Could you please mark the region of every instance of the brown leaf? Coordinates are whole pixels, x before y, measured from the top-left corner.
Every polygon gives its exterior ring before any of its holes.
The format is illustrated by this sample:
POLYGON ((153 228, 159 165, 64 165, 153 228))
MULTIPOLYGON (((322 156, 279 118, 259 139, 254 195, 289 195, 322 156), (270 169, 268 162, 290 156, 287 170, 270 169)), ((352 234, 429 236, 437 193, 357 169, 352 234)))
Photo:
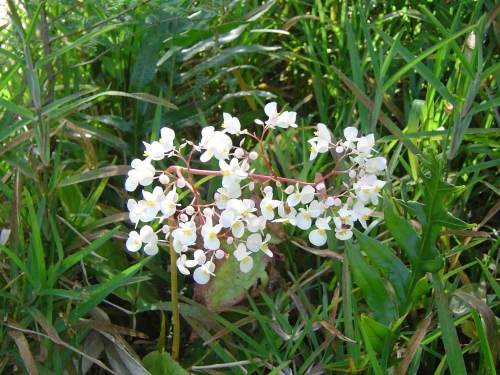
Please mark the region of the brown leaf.
POLYGON ((26 367, 26 369, 30 375, 38 375, 38 373, 33 355, 30 350, 29 345, 23 333, 17 330, 9 329, 7 332, 9 336, 13 338, 18 348, 19 353, 26 367))
POLYGON ((432 317, 432 313, 430 313, 423 321, 415 332, 407 346, 403 356, 403 361, 399 362, 396 368, 394 375, 402 375, 406 374, 407 370, 411 363, 421 343, 424 338, 426 333, 432 317))

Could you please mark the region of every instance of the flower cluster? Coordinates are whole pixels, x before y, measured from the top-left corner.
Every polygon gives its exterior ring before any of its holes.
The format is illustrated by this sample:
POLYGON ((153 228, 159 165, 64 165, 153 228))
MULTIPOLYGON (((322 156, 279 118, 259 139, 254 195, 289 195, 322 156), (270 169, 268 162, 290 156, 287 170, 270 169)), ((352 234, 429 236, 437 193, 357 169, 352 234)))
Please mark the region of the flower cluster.
POLYGON ((254 266, 253 254, 261 252, 270 257, 274 255, 269 246, 271 236, 266 230, 266 223, 272 222, 295 226, 308 233, 309 242, 317 247, 326 245, 329 230, 339 240, 349 240, 353 234, 352 229, 357 221, 365 229, 385 183, 379 178, 386 170, 386 158, 374 155, 374 134, 358 137, 358 129, 351 127, 344 129, 344 139, 334 142, 327 126, 319 123, 314 137, 309 140, 311 161, 321 153, 332 152, 337 160, 335 168, 315 182, 300 181, 276 176, 266 155, 264 141, 266 134, 277 126, 284 129, 297 127, 295 111, 277 112, 277 103, 268 103, 264 110, 269 119, 254 121, 263 128, 260 136, 241 129, 240 120, 224 112, 222 130, 217 130, 212 126, 203 128, 200 143, 186 142, 177 146, 174 130, 162 128, 160 139, 149 144, 145 142, 145 160, 136 159, 132 161, 125 187, 127 191, 135 191, 139 186, 146 187, 157 181, 162 185, 142 190, 142 200, 130 199, 127 204, 131 222, 138 226, 144 224, 139 230, 130 232, 126 245, 128 251, 137 251, 144 247, 145 254, 154 255, 159 251, 158 242, 167 242, 178 255, 176 265, 179 271, 186 275, 193 273, 194 281, 204 285, 215 273, 214 257, 219 259, 233 255, 238 262, 241 272, 249 272, 254 266), (197 189, 196 176, 220 176, 222 181, 211 201, 204 201, 197 189), (325 184, 335 175, 345 175, 342 191, 332 194, 325 184), (218 162, 219 170, 190 168, 197 154, 199 162, 208 164, 214 157, 218 162), (157 171, 153 163, 165 158, 176 158, 177 162, 164 171, 157 171), (261 158, 270 171, 269 175, 256 174, 252 165, 261 158), (246 151, 241 146, 246 137, 254 138, 257 151, 246 151), (237 137, 243 138, 237 147, 233 142, 237 137), (260 192, 258 200, 250 192, 260 192), (192 148, 188 154, 184 150, 188 145, 192 148), (181 193, 189 198, 178 199, 181 193), (341 165, 350 165, 342 170, 341 165), (180 202, 188 202, 183 206, 180 202))

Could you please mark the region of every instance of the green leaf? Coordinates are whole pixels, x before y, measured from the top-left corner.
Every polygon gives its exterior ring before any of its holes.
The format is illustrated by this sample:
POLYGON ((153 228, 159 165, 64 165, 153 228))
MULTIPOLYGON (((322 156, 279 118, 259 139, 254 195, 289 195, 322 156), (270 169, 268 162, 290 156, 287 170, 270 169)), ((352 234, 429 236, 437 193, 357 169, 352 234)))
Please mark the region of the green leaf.
POLYGON ((394 211, 394 206, 392 201, 386 196, 384 199, 385 202, 384 217, 386 225, 390 233, 394 238, 395 241, 400 245, 402 249, 408 257, 412 266, 414 266, 417 261, 417 255, 418 235, 407 220, 397 215, 394 211))
MULTIPOLYGON (((395 333, 389 328, 385 326, 365 315, 361 315, 361 324, 363 328, 365 334, 363 335, 369 340, 373 350, 379 354, 383 352, 386 342, 387 338, 389 338, 389 341, 393 343, 397 337, 395 333)), ((392 347, 392 345, 389 346, 392 347)))
POLYGON ((409 286, 410 276, 410 272, 399 258, 388 248, 378 241, 362 233, 355 229, 353 229, 354 234, 363 251, 367 254, 371 261, 381 272, 391 284, 395 291, 394 296, 397 302, 400 315, 404 314, 406 310, 406 303, 407 291, 409 286))
POLYGON ((216 277, 211 278, 210 282, 204 285, 197 285, 196 289, 203 297, 205 301, 205 305, 211 309, 219 309, 225 307, 233 306, 246 298, 245 291, 259 284, 266 286, 269 278, 265 268, 264 255, 261 251, 252 255, 254 265, 250 272, 246 273, 240 272, 239 263, 233 256, 222 262, 218 262, 214 261, 216 265, 216 277))
POLYGON ((151 352, 143 358, 143 365, 151 374, 158 375, 189 375, 176 361, 172 359, 170 355, 166 352, 161 353, 157 351, 151 352))
POLYGON ((361 289, 376 321, 387 326, 399 316, 392 300, 380 277, 373 268, 366 261, 357 247, 346 241, 346 252, 352 272, 354 280, 361 289))

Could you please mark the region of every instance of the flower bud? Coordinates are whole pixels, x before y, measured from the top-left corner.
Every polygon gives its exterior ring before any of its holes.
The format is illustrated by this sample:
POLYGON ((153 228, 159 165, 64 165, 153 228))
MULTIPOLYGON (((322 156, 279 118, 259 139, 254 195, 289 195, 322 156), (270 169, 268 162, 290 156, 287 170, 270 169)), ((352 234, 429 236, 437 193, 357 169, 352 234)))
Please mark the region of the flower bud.
POLYGON ((185 187, 186 185, 186 180, 183 178, 179 178, 177 181, 177 187, 181 188, 181 189, 185 187))
POLYGON ((184 222, 185 222, 189 221, 189 217, 185 214, 183 213, 179 215, 179 219, 184 222))
POLYGON ((228 239, 226 240, 227 244, 232 244, 234 240, 233 237, 230 236, 226 238, 228 239))
POLYGON ((324 203, 326 207, 330 207, 334 205, 335 203, 335 199, 333 197, 329 196, 324 202, 324 203))
POLYGON ((167 185, 170 181, 169 177, 166 174, 162 173, 159 177, 160 184, 161 182, 162 184, 167 185))
MULTIPOLYGON (((204 216, 207 217, 211 217, 213 216, 213 212, 212 209, 209 208, 205 208, 203 211, 204 216)), ((221 194, 217 193, 218 194, 220 195, 221 194)))
POLYGON ((285 190, 285 193, 288 194, 292 194, 295 188, 293 185, 289 185, 285 190))
POLYGON ((234 156, 239 159, 243 157, 244 157, 245 153, 243 149, 241 148, 237 148, 234 153, 234 156))
POLYGON ((365 174, 365 170, 364 169, 360 169, 359 172, 359 177, 363 177, 365 174))
POLYGON ((255 119, 254 122, 259 125, 264 125, 263 121, 262 121, 259 119, 255 119))
POLYGON ((356 172, 355 170, 351 170, 350 172, 349 170, 349 177, 352 179, 356 177, 356 172))
POLYGON ((346 202, 348 206, 352 205, 353 201, 353 198, 352 197, 348 197, 346 202))
POLYGON ((320 184, 319 182, 316 186, 316 189, 318 192, 325 189, 326 187, 324 183, 322 181, 320 184))
POLYGON ((189 215, 193 215, 195 211, 195 209, 191 206, 187 206, 185 209, 185 213, 189 215))
POLYGON ((271 186, 266 186, 264 189, 264 193, 267 194, 273 193, 273 190, 271 186))
POLYGON ((258 157, 258 153, 254 151, 253 151, 249 153, 249 158, 252 160, 256 160, 258 157))
POLYGON ((337 146, 336 148, 336 152, 340 154, 341 153, 345 150, 344 149, 342 146, 337 146))
POLYGON ((337 207, 341 206, 342 202, 340 199, 341 198, 335 198, 334 203, 335 206, 337 207))
POLYGON ((183 252, 187 252, 188 250, 188 246, 184 245, 182 245, 181 250, 183 252))
POLYGON ((255 183, 253 181, 249 183, 248 187, 250 191, 253 191, 255 187, 255 183))
POLYGON ((222 250, 220 249, 215 252, 215 256, 217 259, 221 259, 224 258, 225 254, 226 253, 222 250))
POLYGON ((162 230, 162 231, 164 234, 168 234, 170 230, 170 227, 167 225, 163 225, 162 230))

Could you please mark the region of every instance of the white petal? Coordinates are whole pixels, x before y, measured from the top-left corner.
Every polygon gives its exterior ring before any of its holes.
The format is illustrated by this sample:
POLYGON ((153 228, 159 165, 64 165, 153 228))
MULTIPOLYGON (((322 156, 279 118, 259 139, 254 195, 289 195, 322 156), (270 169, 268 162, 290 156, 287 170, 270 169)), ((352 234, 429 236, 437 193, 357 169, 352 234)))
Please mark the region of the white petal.
POLYGON ((248 273, 253 267, 253 260, 251 257, 247 256, 241 260, 240 265, 240 270, 244 273, 248 273))
POLYGON ((313 245, 318 246, 322 246, 326 243, 327 239, 326 233, 323 234, 319 232, 321 231, 317 229, 312 231, 311 231, 309 235, 309 240, 313 245))
POLYGON ((200 267, 196 269, 193 274, 193 277, 196 283, 203 285, 207 283, 210 279, 210 274, 202 267, 200 267))

